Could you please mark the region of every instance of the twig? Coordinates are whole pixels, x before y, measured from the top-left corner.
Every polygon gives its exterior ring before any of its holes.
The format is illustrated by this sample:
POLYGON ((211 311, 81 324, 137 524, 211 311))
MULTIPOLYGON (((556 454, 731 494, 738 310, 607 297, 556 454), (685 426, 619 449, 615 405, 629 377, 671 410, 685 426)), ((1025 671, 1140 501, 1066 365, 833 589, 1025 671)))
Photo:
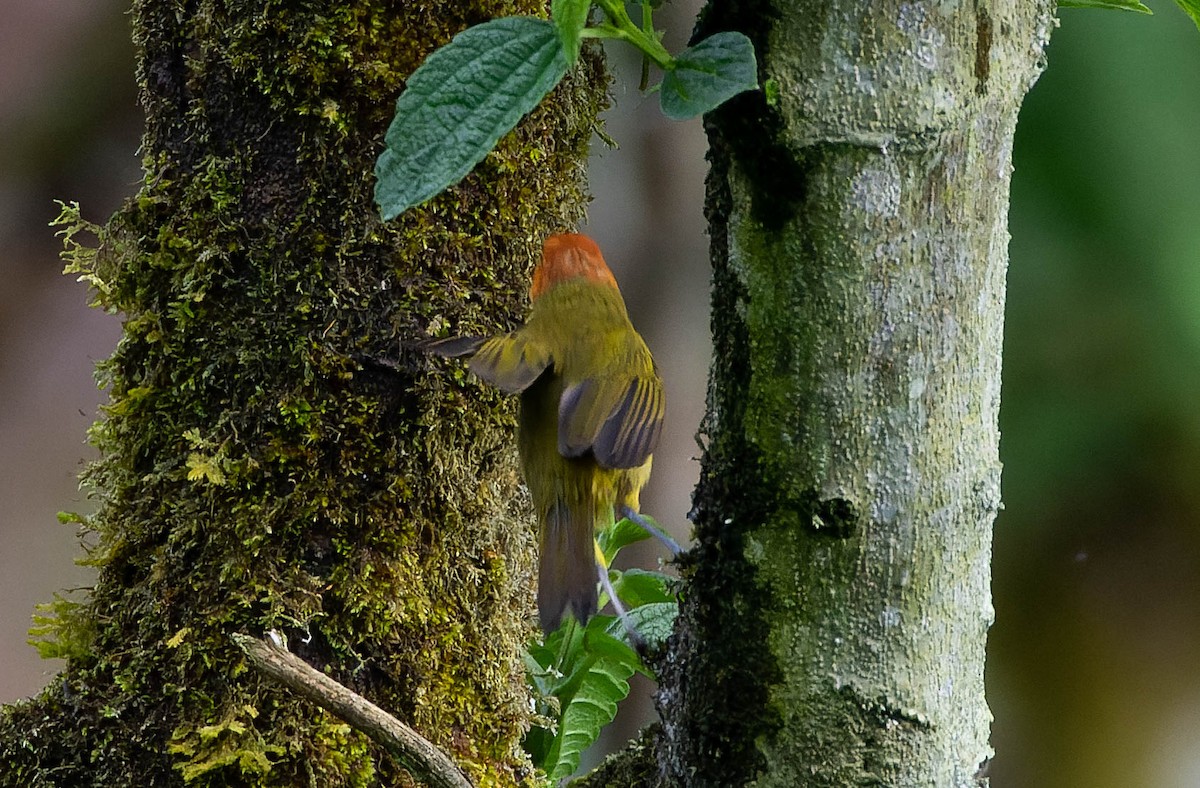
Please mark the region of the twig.
POLYGON ((313 668, 297 656, 271 641, 234 633, 232 638, 259 671, 290 688, 301 696, 333 714, 386 748, 418 780, 434 788, 472 788, 471 784, 449 757, 421 735, 373 703, 313 668))

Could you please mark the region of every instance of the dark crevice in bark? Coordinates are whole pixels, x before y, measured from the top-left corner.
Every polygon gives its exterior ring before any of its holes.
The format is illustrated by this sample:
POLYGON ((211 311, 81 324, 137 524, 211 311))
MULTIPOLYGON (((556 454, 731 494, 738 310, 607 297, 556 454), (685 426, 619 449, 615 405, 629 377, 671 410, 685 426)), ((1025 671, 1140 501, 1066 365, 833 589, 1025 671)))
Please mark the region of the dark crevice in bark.
POLYGON ((691 517, 695 526, 696 544, 679 563, 684 582, 679 625, 669 647, 670 658, 661 670, 658 703, 664 722, 659 756, 661 772, 666 785, 737 786, 751 780, 766 764, 754 746, 756 739, 775 730, 779 724, 769 704, 769 688, 781 674, 765 644, 769 629, 763 617, 770 604, 770 594, 760 587, 755 567, 744 558, 743 528, 766 521, 777 504, 777 490, 741 427, 750 376, 749 330, 741 319, 747 294, 728 258, 727 223, 731 203, 727 175, 733 153, 726 141, 729 132, 710 116, 707 125, 711 147, 706 210, 709 225, 714 273, 712 318, 714 347, 709 393, 709 413, 702 431, 708 440, 691 517))

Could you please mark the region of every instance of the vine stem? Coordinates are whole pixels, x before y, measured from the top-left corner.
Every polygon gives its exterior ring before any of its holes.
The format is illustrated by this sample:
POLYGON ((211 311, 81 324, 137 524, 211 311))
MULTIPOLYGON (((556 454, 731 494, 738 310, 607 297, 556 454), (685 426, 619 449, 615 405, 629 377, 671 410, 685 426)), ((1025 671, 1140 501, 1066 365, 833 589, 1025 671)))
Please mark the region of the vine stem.
POLYGON ((629 16, 621 0, 596 0, 596 5, 604 11, 611 24, 603 24, 593 27, 586 27, 581 32, 581 37, 602 38, 612 38, 625 40, 637 48, 664 70, 674 69, 674 59, 661 44, 644 14, 643 22, 647 27, 646 31, 636 25, 629 16))

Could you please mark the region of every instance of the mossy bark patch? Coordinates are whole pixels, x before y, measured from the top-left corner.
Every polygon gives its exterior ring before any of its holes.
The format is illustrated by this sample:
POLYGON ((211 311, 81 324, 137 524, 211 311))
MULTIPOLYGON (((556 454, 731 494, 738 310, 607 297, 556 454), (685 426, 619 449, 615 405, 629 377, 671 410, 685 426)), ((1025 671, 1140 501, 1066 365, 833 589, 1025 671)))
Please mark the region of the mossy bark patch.
POLYGON ((601 65, 590 56, 457 187, 389 225, 379 221, 370 173, 402 82, 427 53, 464 27, 505 13, 546 14, 542 3, 456 3, 430 8, 388 3, 135 2, 133 20, 142 103, 147 115, 144 186, 102 229, 95 256, 81 249, 76 263, 96 288, 98 304, 124 317, 124 337, 99 372, 112 397, 91 436, 104 455, 86 476, 102 506, 87 524, 99 578, 87 598, 56 618, 57 642, 67 644, 68 668, 39 696, 0 715, 0 785, 405 785, 388 758, 363 736, 257 677, 227 637, 278 629, 304 658, 408 722, 452 755, 481 784, 515 784, 532 777, 519 745, 528 715, 519 651, 530 631, 533 538, 512 449, 513 405, 453 368, 405 349, 412 340, 434 333, 502 331, 522 316, 529 268, 545 234, 572 226, 584 207, 582 176, 592 124, 605 98, 601 65), (396 362, 388 371, 369 362, 379 356, 396 362))
POLYGON ((908 3, 730 1, 707 6, 700 34, 739 29, 755 41, 763 83, 776 85, 772 97, 747 93, 705 118, 711 146, 707 204, 714 270, 713 316, 714 354, 703 437, 708 441, 693 510, 697 544, 684 563, 680 618, 661 673, 657 780, 662 785, 715 786, 978 785, 990 750, 983 673, 986 635, 993 613, 989 595, 991 526, 999 505, 998 415, 1010 146, 1020 101, 1038 72, 1052 17, 1048 5, 1010 2, 937 7, 908 3), (988 42, 986 75, 978 68, 980 18, 1006 34, 988 42))

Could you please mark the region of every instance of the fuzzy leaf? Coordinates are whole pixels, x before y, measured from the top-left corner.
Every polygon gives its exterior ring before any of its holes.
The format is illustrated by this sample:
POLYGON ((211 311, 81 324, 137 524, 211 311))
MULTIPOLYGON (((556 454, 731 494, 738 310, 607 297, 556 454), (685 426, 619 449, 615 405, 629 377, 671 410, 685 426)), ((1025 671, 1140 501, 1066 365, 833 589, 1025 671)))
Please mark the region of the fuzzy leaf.
POLYGON ((467 29, 434 53, 413 73, 397 103, 396 113, 386 135, 386 149, 377 161, 375 198, 385 221, 429 199, 463 178, 564 76, 568 61, 555 26, 545 20, 517 16, 499 18, 467 29))
POLYGON ((753 45, 747 37, 741 33, 726 31, 706 38, 679 54, 674 60, 674 67, 666 71, 661 84, 660 104, 664 115, 675 120, 685 120, 711 110, 737 94, 757 87, 757 66, 753 45))
MULTIPOLYGON (((676 601, 648 603, 639 607, 629 610, 627 614, 630 622, 649 647, 655 649, 663 645, 672 632, 680 608, 676 601)), ((614 619, 608 626, 608 633, 627 642, 628 634, 619 620, 614 619)))
POLYGON ((551 7, 551 19, 555 26, 567 60, 568 67, 574 66, 578 59, 581 45, 581 32, 586 25, 591 4, 591 0, 552 0, 551 7))

